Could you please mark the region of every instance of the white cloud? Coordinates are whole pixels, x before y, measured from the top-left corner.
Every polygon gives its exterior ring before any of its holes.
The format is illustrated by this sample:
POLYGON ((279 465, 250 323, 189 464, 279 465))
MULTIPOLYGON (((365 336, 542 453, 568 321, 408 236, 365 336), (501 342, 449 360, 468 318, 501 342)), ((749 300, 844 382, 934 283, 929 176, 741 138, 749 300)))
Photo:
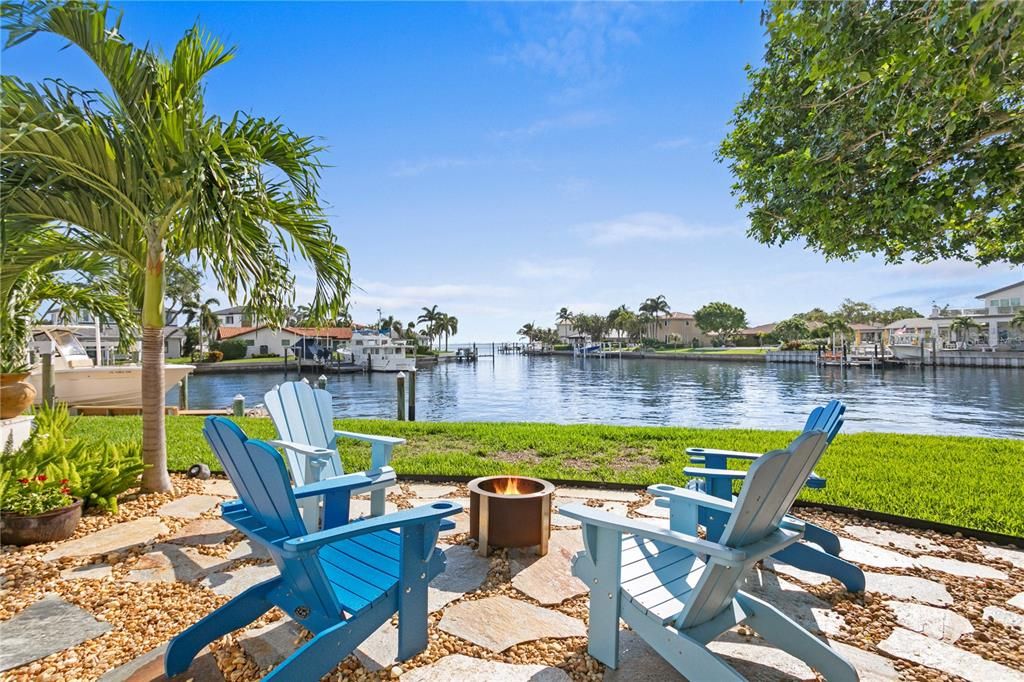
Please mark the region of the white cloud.
POLYGON ((590 262, 583 259, 558 259, 549 261, 527 260, 518 260, 513 265, 514 274, 522 279, 537 280, 581 281, 590 278, 592 269, 590 262))
POLYGON ((530 138, 542 134, 560 130, 569 130, 594 127, 607 124, 613 119, 607 112, 593 111, 579 111, 555 117, 540 119, 521 127, 497 131, 493 134, 499 138, 530 138))
POLYGON ((484 162, 479 159, 457 157, 437 156, 414 161, 410 160, 400 160, 390 174, 394 177, 415 177, 431 171, 461 168, 478 165, 484 162))
POLYGON ((695 238, 722 231, 722 229, 688 224, 676 215, 654 212, 641 212, 606 221, 586 224, 577 227, 578 231, 584 234, 591 245, 610 245, 636 241, 675 241, 695 238))

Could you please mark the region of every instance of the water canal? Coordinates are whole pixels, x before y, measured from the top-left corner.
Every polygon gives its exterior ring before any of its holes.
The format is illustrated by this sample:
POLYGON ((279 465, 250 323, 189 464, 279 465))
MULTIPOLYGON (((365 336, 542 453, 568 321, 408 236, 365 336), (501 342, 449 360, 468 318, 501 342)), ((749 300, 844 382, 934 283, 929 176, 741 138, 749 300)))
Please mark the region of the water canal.
MULTIPOLYGON (((1024 438, 1024 371, 1013 369, 959 368, 904 368, 881 370, 754 362, 729 362, 502 356, 472 364, 448 363, 419 370, 417 385, 417 418, 422 421, 523 421, 567 423, 797 429, 810 408, 837 396, 848 403, 846 430, 1024 438)), ((372 373, 330 376, 328 388, 334 396, 337 416, 368 418, 394 418, 396 411, 395 374, 372 373)), ((237 393, 245 396, 248 407, 262 403, 263 393, 275 384, 297 377, 280 371, 235 374, 207 374, 190 377, 190 407, 215 408, 226 407, 237 393)), ((167 394, 170 405, 177 400, 177 390, 167 394)))

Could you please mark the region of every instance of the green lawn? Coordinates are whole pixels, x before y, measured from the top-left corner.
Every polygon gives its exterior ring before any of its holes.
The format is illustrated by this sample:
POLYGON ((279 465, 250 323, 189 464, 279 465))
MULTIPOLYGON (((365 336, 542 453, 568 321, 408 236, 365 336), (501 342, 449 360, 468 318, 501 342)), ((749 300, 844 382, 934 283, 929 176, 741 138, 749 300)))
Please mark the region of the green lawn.
POLYGON ((678 348, 680 349, 659 350, 658 353, 681 353, 704 354, 744 355, 763 355, 767 350, 760 348, 728 348, 724 349, 702 348, 678 348))
POLYGON ((282 357, 256 358, 243 358, 232 360, 224 360, 217 363, 195 363, 187 357, 166 360, 168 364, 206 364, 229 365, 240 364, 263 363, 274 363, 283 364, 284 361, 282 357))
MULTIPOLYGON (((552 478, 646 484, 661 482, 683 483, 682 469, 687 463, 684 447, 700 446, 759 452, 786 445, 796 433, 772 431, 515 423, 441 423, 370 420, 338 420, 339 429, 405 437, 409 444, 397 448, 393 463, 398 473, 445 476, 517 473, 552 478)), ((838 436, 817 469, 829 482, 824 490, 803 490, 803 499, 947 523, 1024 537, 1024 440, 862 433, 838 436)), ((200 460, 218 468, 201 435, 202 417, 176 416, 167 418, 170 467, 179 471, 200 460)), ((78 417, 75 433, 83 437, 115 440, 140 438, 140 417, 78 417)), ((361 470, 369 464, 369 447, 354 442, 342 450, 346 470, 361 470)), ((273 427, 268 419, 244 418, 236 420, 251 437, 273 438, 273 427)))

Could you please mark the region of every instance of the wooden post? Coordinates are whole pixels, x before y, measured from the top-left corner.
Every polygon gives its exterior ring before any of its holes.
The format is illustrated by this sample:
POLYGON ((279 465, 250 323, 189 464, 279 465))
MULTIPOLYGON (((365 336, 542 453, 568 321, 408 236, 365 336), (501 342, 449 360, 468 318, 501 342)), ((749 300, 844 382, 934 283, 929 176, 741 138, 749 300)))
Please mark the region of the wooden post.
POLYGON ((399 372, 396 377, 397 389, 397 419, 400 421, 405 421, 406 417, 405 388, 405 375, 403 372, 399 372))
POLYGON ((417 371, 415 368, 409 371, 408 398, 408 421, 416 421, 416 385, 417 371))
POLYGON ((42 397, 43 403, 48 407, 52 407, 54 403, 54 395, 52 353, 41 353, 42 365, 41 373, 42 389, 42 397))
POLYGON ((232 407, 233 416, 238 417, 244 416, 245 404, 245 400, 244 396, 237 393, 233 400, 232 407))
POLYGON ((317 380, 317 388, 326 390, 327 382, 327 377, 321 373, 317 380))
POLYGON ((183 410, 189 410, 188 388, 189 376, 186 374, 182 379, 179 385, 179 408, 183 410))
POLYGON ((937 366, 937 343, 936 338, 934 335, 932 338, 932 365, 933 367, 937 366))

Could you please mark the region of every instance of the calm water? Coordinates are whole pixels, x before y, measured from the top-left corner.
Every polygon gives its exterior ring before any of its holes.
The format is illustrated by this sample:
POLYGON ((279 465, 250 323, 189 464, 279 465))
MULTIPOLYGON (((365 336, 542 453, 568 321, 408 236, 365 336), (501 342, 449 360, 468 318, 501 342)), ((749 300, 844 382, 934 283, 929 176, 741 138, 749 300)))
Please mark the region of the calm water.
MULTIPOLYGON (((422 421, 521 421, 798 429, 811 408, 837 396, 848 403, 846 430, 1007 437, 1024 438, 1024 371, 1009 369, 942 368, 877 370, 759 363, 600 359, 500 356, 480 359, 477 364, 447 363, 417 372, 417 418, 422 421)), ((396 411, 395 374, 374 373, 330 376, 328 388, 335 397, 336 414, 347 417, 394 418, 396 411)), ((189 405, 195 409, 226 407, 237 392, 245 396, 247 407, 262 403, 265 390, 296 376, 275 372, 191 376, 189 405)), ((169 401, 177 401, 177 390, 168 395, 169 401)))

